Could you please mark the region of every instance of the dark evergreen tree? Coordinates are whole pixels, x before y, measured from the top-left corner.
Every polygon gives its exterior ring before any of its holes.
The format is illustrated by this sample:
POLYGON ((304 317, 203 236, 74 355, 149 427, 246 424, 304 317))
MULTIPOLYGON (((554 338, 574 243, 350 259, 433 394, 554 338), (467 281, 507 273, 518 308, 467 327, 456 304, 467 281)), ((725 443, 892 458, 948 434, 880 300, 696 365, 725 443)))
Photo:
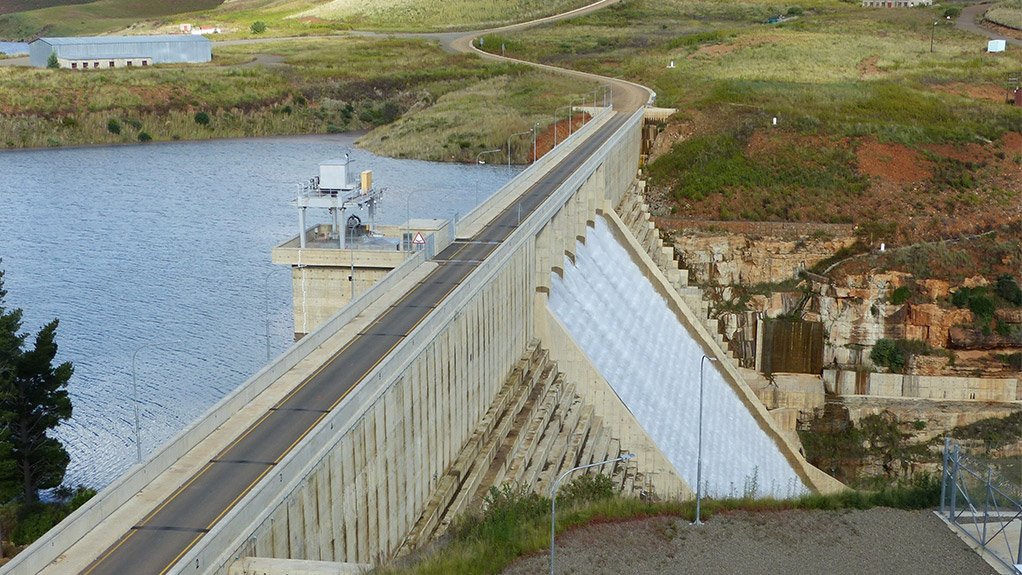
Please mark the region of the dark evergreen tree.
POLYGON ((59 321, 55 319, 42 328, 36 336, 33 349, 24 350, 27 334, 20 334, 22 313, 20 309, 8 310, 4 305, 3 275, 0 271, 0 430, 0 495, 16 486, 27 503, 37 501, 38 490, 57 487, 63 479, 70 458, 60 441, 50 436, 49 432, 61 422, 71 416, 72 406, 66 387, 74 368, 68 361, 54 367, 53 363, 57 350, 55 335, 59 321))

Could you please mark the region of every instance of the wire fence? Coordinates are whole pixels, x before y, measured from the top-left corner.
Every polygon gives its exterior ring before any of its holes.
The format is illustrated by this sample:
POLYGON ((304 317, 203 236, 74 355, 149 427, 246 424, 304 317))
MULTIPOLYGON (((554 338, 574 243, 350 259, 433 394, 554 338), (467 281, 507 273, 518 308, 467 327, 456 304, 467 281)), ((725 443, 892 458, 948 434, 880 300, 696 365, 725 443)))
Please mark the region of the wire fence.
POLYGON ((991 467, 963 453, 960 445, 947 437, 944 446, 940 513, 953 525, 1011 572, 1022 575, 1022 504, 1017 487, 999 480, 991 467))

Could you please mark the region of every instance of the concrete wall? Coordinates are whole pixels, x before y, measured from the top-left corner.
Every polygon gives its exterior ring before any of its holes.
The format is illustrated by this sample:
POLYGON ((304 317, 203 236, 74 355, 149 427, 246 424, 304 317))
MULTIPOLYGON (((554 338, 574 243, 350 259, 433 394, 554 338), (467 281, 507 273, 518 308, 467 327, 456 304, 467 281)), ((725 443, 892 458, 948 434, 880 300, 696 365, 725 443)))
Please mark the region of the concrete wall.
POLYGON ((871 372, 864 376, 855 371, 826 369, 824 373, 824 381, 828 391, 841 395, 860 395, 878 397, 899 397, 944 400, 967 400, 1009 402, 1022 399, 1019 394, 1019 380, 1015 378, 989 378, 909 375, 871 372))
MULTIPOLYGON (((536 291, 538 236, 552 217, 568 204, 584 229, 585 213, 595 213, 595 200, 585 205, 575 192, 585 185, 616 201, 635 177, 641 109, 591 157, 420 325, 394 349, 326 419, 194 547, 170 573, 227 572, 228 566, 243 555, 354 562, 376 562, 393 554, 420 513, 434 485, 456 457, 533 335, 533 295, 536 291)), ((553 262, 551 253, 541 258, 553 262)))

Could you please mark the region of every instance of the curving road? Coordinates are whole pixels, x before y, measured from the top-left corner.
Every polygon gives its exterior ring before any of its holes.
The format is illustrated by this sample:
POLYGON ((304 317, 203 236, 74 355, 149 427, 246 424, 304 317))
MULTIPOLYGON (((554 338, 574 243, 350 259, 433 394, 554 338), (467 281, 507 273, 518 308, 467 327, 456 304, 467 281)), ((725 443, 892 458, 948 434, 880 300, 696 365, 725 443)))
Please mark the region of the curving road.
MULTIPOLYGON (((131 526, 85 570, 85 574, 164 574, 186 553, 265 476, 399 344, 436 307, 515 230, 522 214, 530 214, 625 122, 629 114, 618 113, 596 131, 571 154, 557 164, 515 202, 489 222, 472 238, 455 242, 432 260, 440 265, 314 373, 271 409, 137 524, 131 526)), ((632 112, 647 101, 649 92, 641 86, 611 79, 616 111, 632 112)), ((456 37, 449 42, 453 49, 468 51, 477 32, 456 37)), ((576 77, 608 81, 598 76, 568 71, 576 77)), ((617 0, 605 0, 582 10, 593 10, 617 0)), ((521 29, 527 25, 514 25, 499 30, 521 29)), ((487 58, 501 58, 486 53, 487 58)))

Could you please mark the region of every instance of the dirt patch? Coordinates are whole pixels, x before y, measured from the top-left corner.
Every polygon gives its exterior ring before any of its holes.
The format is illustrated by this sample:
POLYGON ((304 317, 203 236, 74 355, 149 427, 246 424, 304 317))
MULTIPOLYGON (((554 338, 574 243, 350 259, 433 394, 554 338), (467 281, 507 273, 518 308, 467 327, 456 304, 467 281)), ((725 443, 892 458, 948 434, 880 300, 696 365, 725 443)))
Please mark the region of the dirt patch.
POLYGON ((933 89, 939 92, 947 93, 979 100, 998 102, 1005 102, 1007 97, 1007 93, 1004 87, 994 84, 969 84, 958 82, 943 84, 937 84, 933 86, 933 89))
POLYGON ((859 171, 866 175, 899 184, 910 184, 924 181, 930 178, 932 174, 931 164, 917 152, 902 145, 881 143, 872 139, 867 139, 859 144, 856 150, 856 154, 859 171))
MULTIPOLYGON (((591 115, 581 112, 573 115, 570 120, 566 118, 550 125, 543 131, 538 134, 536 139, 537 157, 541 157, 552 150, 554 145, 563 141, 572 133, 582 127, 583 123, 591 120, 591 115)), ((532 157, 530 156, 528 160, 531 164, 532 157)))
POLYGON ((721 57, 739 49, 759 46, 780 40, 781 36, 774 34, 773 35, 757 36, 751 36, 742 37, 733 42, 725 44, 715 44, 702 46, 687 57, 689 60, 698 59, 711 59, 721 57))
MULTIPOLYGON (((824 573, 831 575, 857 575, 862 573, 954 575, 965 573, 984 575, 997 573, 930 511, 904 511, 876 507, 870 510, 751 512, 719 514, 698 527, 692 527, 686 519, 660 517, 626 522, 589 525, 559 537, 557 549, 557 573, 631 573, 639 575, 667 573, 731 574, 824 573)), ((546 572, 550 555, 543 553, 518 562, 505 571, 505 575, 522 575, 546 572)))
POLYGON ((866 78, 879 76, 883 73, 876 65, 879 59, 879 56, 874 55, 866 58, 859 62, 857 68, 859 72, 860 78, 866 78))

